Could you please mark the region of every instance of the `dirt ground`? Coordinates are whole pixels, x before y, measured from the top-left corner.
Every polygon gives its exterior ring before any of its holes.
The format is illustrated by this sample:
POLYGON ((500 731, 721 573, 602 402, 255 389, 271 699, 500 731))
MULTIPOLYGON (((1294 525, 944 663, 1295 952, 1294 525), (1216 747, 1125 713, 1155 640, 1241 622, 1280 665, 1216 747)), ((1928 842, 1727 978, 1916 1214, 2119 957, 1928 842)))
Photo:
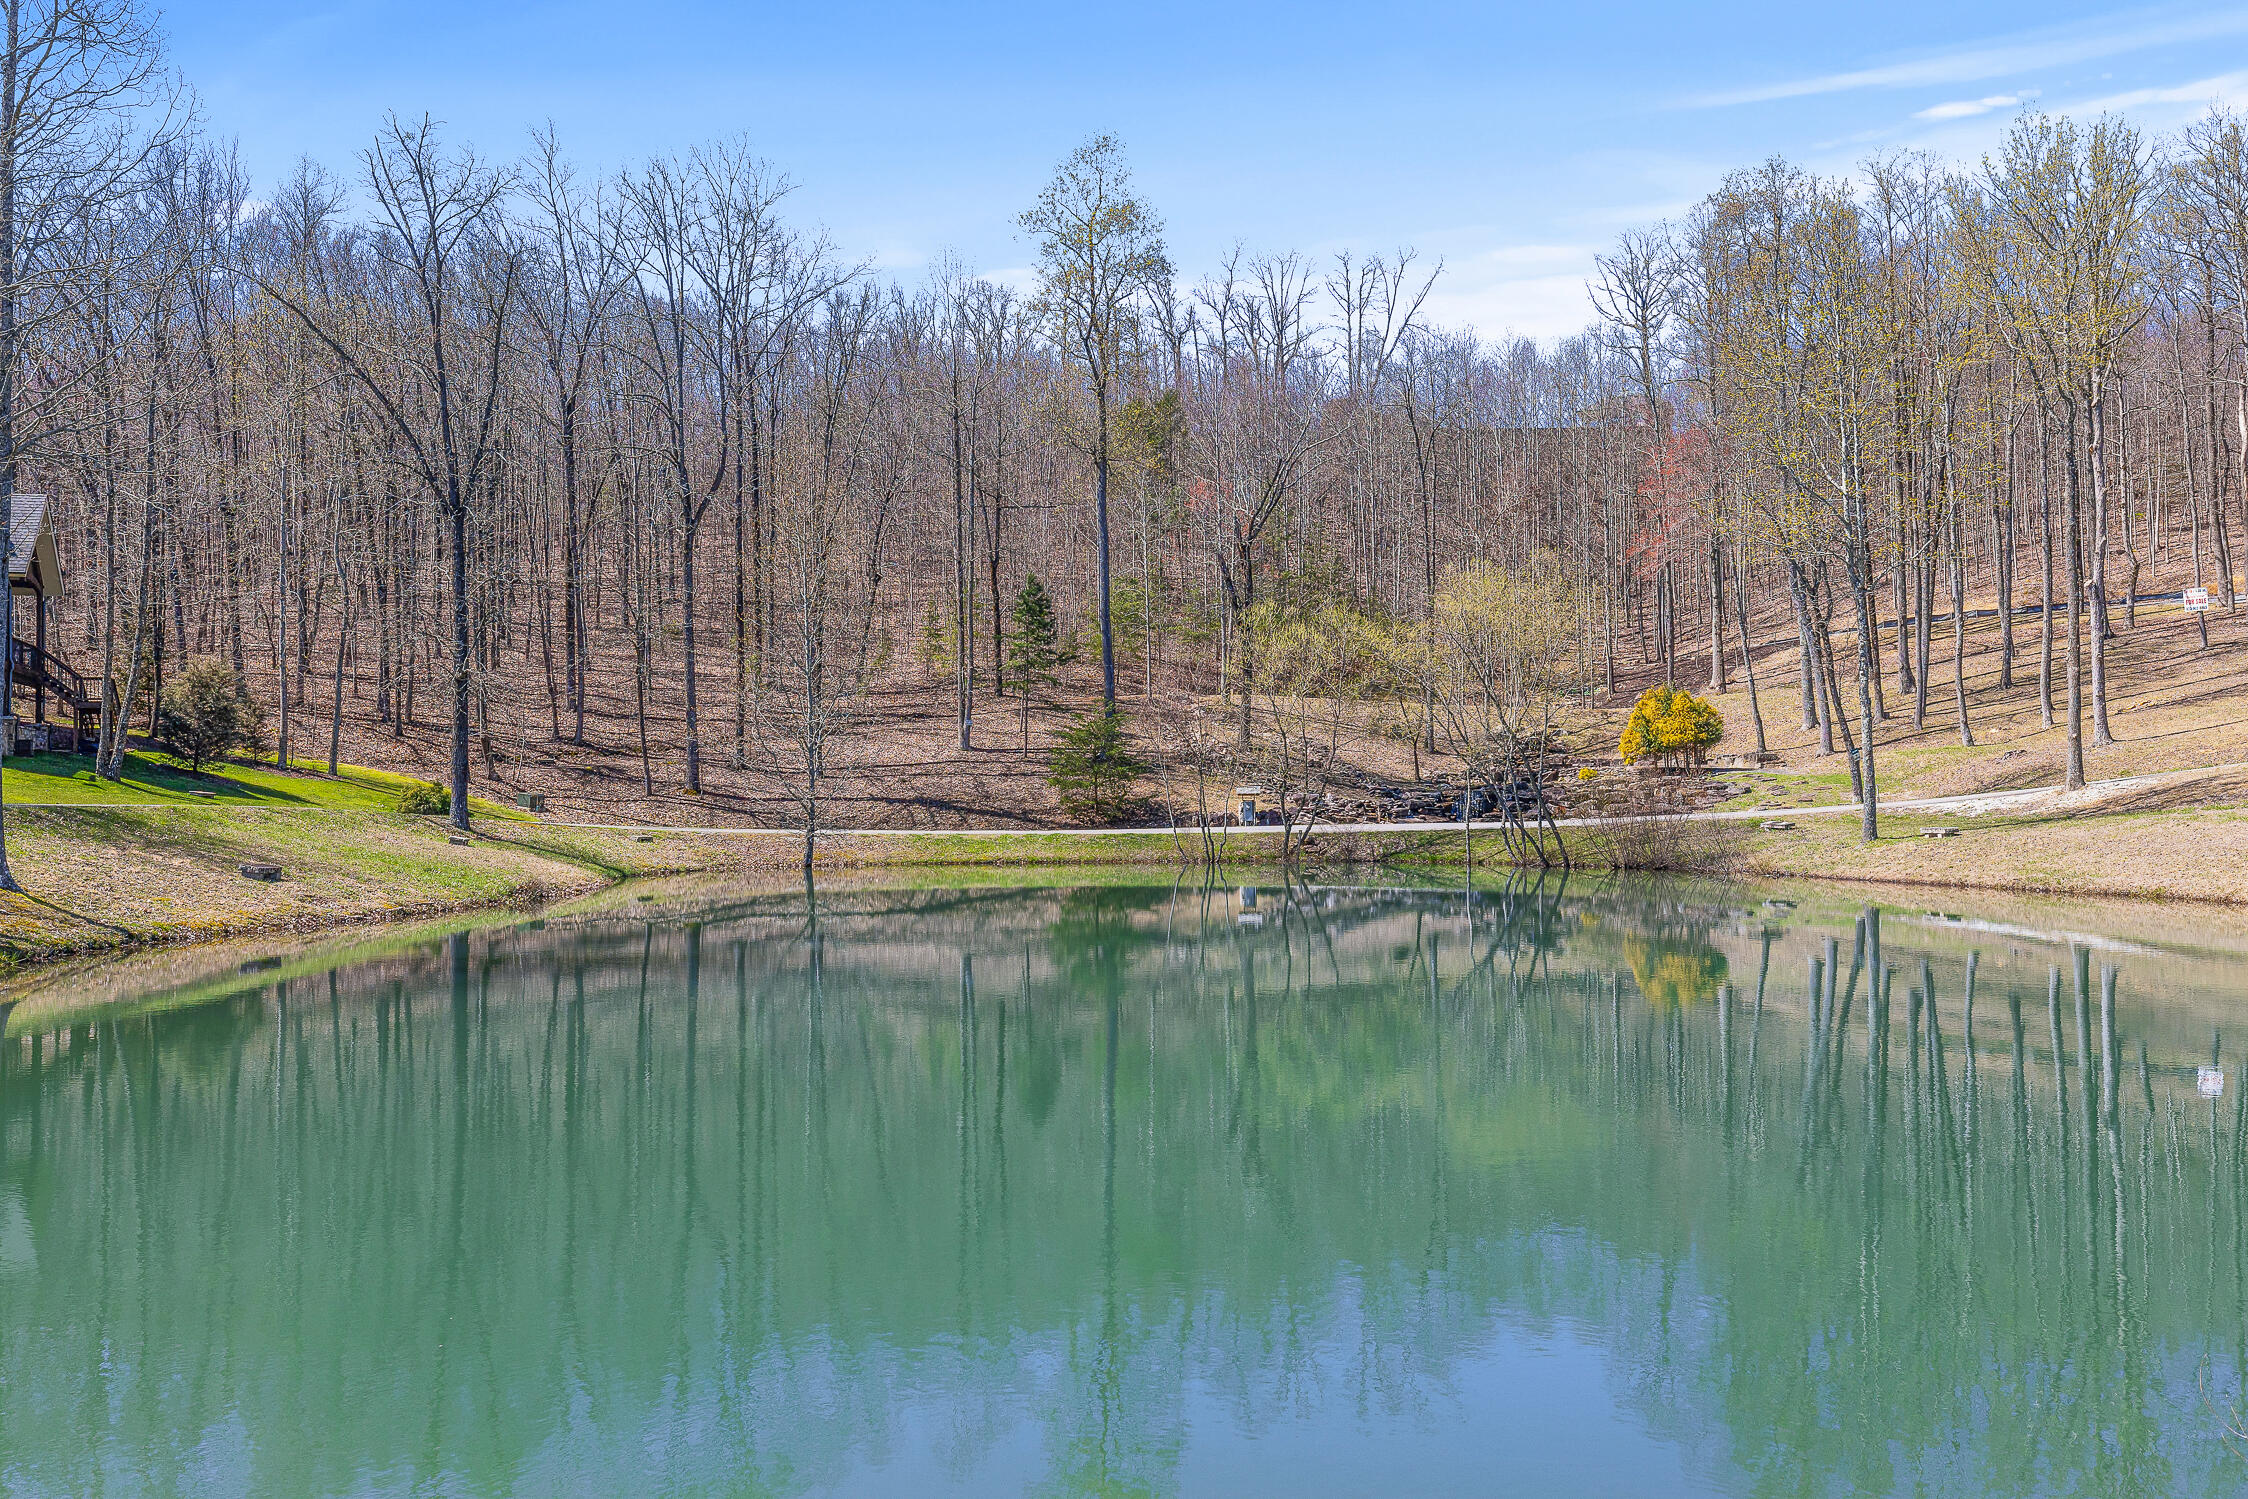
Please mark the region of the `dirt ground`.
MULTIPOLYGON (((1925 719, 1915 728, 1913 697, 1898 692, 1893 645, 1888 648, 1884 686, 1888 715, 1876 737, 1875 766, 1884 796, 1933 796, 2060 784, 2066 772, 2066 618, 2056 616, 2052 727, 2044 726, 2039 703, 2039 621, 2017 617, 2014 683, 2001 689, 1999 635, 1994 619, 1971 620, 1965 661, 1973 746, 1962 745, 1953 690, 1950 627, 1940 621, 1933 637, 1925 719)), ((2248 612, 2209 614, 2209 648, 2201 649, 2194 619, 2172 604, 2140 606, 2133 624, 2117 609, 2107 663, 2112 744, 2094 744, 2088 643, 2083 687, 2086 776, 2098 779, 2248 761, 2248 612)), ((1768 645, 1758 658, 1759 691, 1768 747, 1789 771, 1848 774, 1843 757, 1819 755, 1816 732, 1803 729, 1796 650, 1768 645)), ((1736 669, 1727 692, 1714 699, 1728 722, 1719 757, 1755 750, 1748 694, 1736 669)), ((2204 787, 2215 805, 2235 800, 2242 789, 2236 777, 2204 787)), ((1707 649, 1691 660, 1690 688, 1707 686, 1707 649)))
MULTIPOLYGON (((675 689, 664 691, 648 722, 651 791, 645 785, 627 661, 603 660, 594 676, 584 746, 556 740, 542 684, 493 707, 490 747, 479 741, 472 769, 477 791, 504 802, 525 791, 544 793, 552 820, 691 826, 799 826, 802 814, 785 777, 762 768, 751 723, 747 766, 737 766, 728 663, 716 652, 706 675, 701 796, 684 788, 684 724, 675 689)), ((951 678, 903 664, 863 700, 834 756, 823 824, 875 828, 1047 827, 1066 824, 1047 779, 1046 754, 1073 717, 1098 703, 1097 662, 1079 661, 1023 720, 1019 699, 979 693, 973 750, 958 749, 951 678)), ((2248 760, 2248 611, 2208 615, 2210 646, 2201 650, 2194 620, 2169 603, 2116 612, 2109 661, 2113 745, 2094 746, 2085 681, 2087 770, 2095 778, 2248 760)), ((1954 715, 1948 623, 1935 628, 1924 720, 1915 727, 1913 697, 1897 689, 1893 630, 1884 632, 1884 719, 1875 746, 1884 795, 1931 795, 2051 784, 2064 778, 2064 732, 2043 726, 2037 704, 2039 620, 2017 616, 2014 685, 2000 689, 1996 620, 1971 620, 1966 663, 1975 746, 1962 747, 1954 715)), ((1768 748, 1780 756, 1772 805, 1846 798, 1846 761, 1819 753, 1815 734, 1802 728, 1792 624, 1781 610, 1765 607, 1756 623, 1758 694, 1768 748)), ((1137 661, 1120 663, 1120 705, 1143 756, 1160 761, 1177 725, 1197 700, 1231 720, 1235 709, 1217 703, 1215 674, 1190 661, 1157 662, 1155 692, 1147 692, 1137 661)), ((440 779, 450 750, 436 697, 422 694, 415 723, 398 736, 373 721, 371 695, 346 699, 345 760, 440 779)), ((1629 637, 1619 643, 1617 691, 1570 710, 1571 738, 1581 764, 1614 766, 1616 739, 1631 702, 1657 675, 1629 637)), ((1353 773, 1396 785, 1446 773, 1453 765, 1361 730, 1343 755, 1353 773)), ((1728 723, 1719 760, 1757 747, 1735 639, 1728 642, 1728 690, 1713 698, 1728 723)), ((1706 640, 1681 640, 1680 686, 1705 692, 1709 678, 1706 640)), ((295 753, 325 750, 327 721, 315 711, 300 723, 295 753)), ((1165 801, 1160 775, 1140 785, 1151 813, 1165 801)), ((2055 710, 2065 701, 2064 667, 2055 648, 2055 710)), ((1172 800, 1187 810, 1184 778, 1173 779, 1172 800)), ((1836 647, 1848 662, 1852 637, 1840 635, 1836 647)))

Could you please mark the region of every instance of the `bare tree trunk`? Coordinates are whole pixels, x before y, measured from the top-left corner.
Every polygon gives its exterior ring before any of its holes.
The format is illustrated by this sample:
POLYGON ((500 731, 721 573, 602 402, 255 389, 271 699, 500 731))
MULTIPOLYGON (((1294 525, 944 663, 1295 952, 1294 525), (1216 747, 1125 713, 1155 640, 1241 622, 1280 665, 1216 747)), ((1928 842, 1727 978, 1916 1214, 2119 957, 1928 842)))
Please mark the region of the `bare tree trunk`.
POLYGON ((1968 711, 1968 700, 1964 675, 1966 627, 1965 622, 1966 574, 1967 567, 1965 515, 1955 506, 1953 516, 1950 578, 1953 625, 1953 663, 1955 705, 1962 746, 1972 746, 1974 742, 1968 711))
MULTIPOLYGON (((18 476, 17 429, 17 383, 21 350, 18 310, 21 253, 18 236, 19 149, 15 131, 28 103, 21 97, 20 74, 22 4, 17 0, 5 3, 6 49, 0 56, 0 712, 11 725, 14 708, 13 648, 15 635, 12 576, 13 530, 13 497, 18 476)), ((0 796, 0 890, 21 891, 8 861, 4 796, 0 796)), ((0 745, 0 758, 14 753, 14 744, 0 745)))
POLYGON ((973 687, 972 682, 972 643, 973 603, 970 597, 971 573, 968 556, 971 523, 966 490, 966 472, 958 378, 955 372, 951 410, 951 452, 953 476, 954 654, 958 747, 963 753, 972 750, 973 687))
POLYGON ((1709 555, 1709 588, 1711 667, 1709 685, 1711 692, 1722 693, 1728 690, 1724 660, 1724 564, 1721 544, 1713 527, 1709 555))
MULTIPOLYGON (((1822 692, 1822 727, 1838 732, 1841 750, 1850 770, 1854 797, 1863 798, 1862 766, 1859 761, 1857 747, 1850 730, 1840 688, 1836 678, 1835 655, 1831 635, 1831 623, 1824 609, 1818 615, 1817 638, 1819 653, 1819 673, 1822 692)), ((1831 587, 1828 591, 1831 602, 1831 587)))
POLYGON ((275 662, 279 713, 276 746, 276 768, 285 772, 290 765, 290 667, 288 645, 288 565, 289 535, 288 514, 292 487, 289 474, 285 471, 278 509, 279 533, 274 572, 275 592, 275 662))
POLYGON ((1874 651, 1875 621, 1870 588, 1871 542, 1865 513, 1866 501, 1862 492, 1856 499, 1857 510, 1855 543, 1866 584, 1852 587, 1859 613, 1859 673, 1858 678, 1862 739, 1858 754, 1861 812, 1861 837, 1869 843, 1878 837, 1878 797, 1874 750, 1875 728, 1873 687, 1880 670, 1874 651))
POLYGON ((2106 646, 2113 632, 2107 602, 2106 567, 2109 544, 2109 506, 2107 502, 2105 392, 2095 383, 2088 393, 2086 411, 2089 427, 2089 472, 2094 525, 2093 549, 2088 569, 2091 599, 2091 664, 2093 745, 2106 747, 2115 741, 2108 722, 2106 683, 2106 646))
POLYGON ((701 792, 700 769, 698 666, 696 623, 698 600, 696 580, 696 556, 700 514, 696 513, 683 523, 681 545, 682 631, 685 728, 686 789, 693 795, 701 792))
POLYGON ((449 505, 452 624, 452 726, 450 780, 450 823, 457 832, 468 832, 469 732, 472 685, 469 582, 467 556, 466 497, 456 492, 449 505))
POLYGON ((1788 564, 1791 596, 1796 616, 1799 641, 1799 666, 1802 727, 1805 731, 1820 729, 1820 754, 1833 754, 1833 737, 1823 709, 1823 693, 1820 683, 1819 658, 1814 639, 1814 627, 1806 577, 1800 564, 1791 559, 1788 564))
POLYGON ((2006 410, 2003 467, 2003 505, 1994 508, 1994 566, 1996 573, 2000 657, 1998 683, 2001 691, 2013 688, 2015 643, 2013 620, 2014 583, 2016 560, 2016 435, 2018 427, 2011 397, 2006 410))
MULTIPOLYGON (((1912 621, 1908 620, 1908 572, 1912 570, 1903 495, 1900 491, 1896 511, 1896 558, 1892 576, 1894 605, 1897 623, 1897 689, 1901 697, 1915 690, 1915 675, 1911 660, 1912 621)), ((1879 672, 1880 644, 1877 638, 1872 644, 1876 676, 1879 672)))
POLYGON ((2050 449, 2050 416, 2041 403, 2040 471, 2041 483, 2040 513, 2043 575, 2040 611, 2040 660, 2038 692, 2042 727, 2049 728, 2055 724, 2054 694, 2054 598, 2056 537, 2053 512, 2054 486, 2050 449))
MULTIPOLYGON (((1108 499, 1110 461, 1105 403, 1099 415, 1100 427, 1096 457, 1096 502, 1098 614, 1101 649, 1104 712, 1114 713, 1116 704, 1115 656, 1111 610, 1111 577, 1109 511, 1108 499)), ((1244 685, 1245 717, 1248 693, 1244 685)))
POLYGON ((564 496, 564 568, 563 589, 566 689, 573 718, 571 742, 584 745, 588 665, 586 655, 589 631, 586 620, 582 575, 584 567, 577 444, 575 397, 565 396, 561 409, 561 454, 564 496))
POLYGON ((1760 758, 1768 752, 1766 731, 1761 712, 1752 646, 1750 623, 1751 613, 1748 600, 1747 542, 1743 540, 1741 548, 1741 557, 1736 566, 1734 600, 1741 647, 1742 667, 1756 739, 1756 750, 1760 758))
MULTIPOLYGON (((2190 553, 2193 587, 2205 587, 2202 547, 2203 514, 2194 458, 2196 449, 2181 346, 2173 342, 2174 368, 2178 381, 2179 447, 2182 459, 2190 533, 2190 553)), ((2208 649, 2207 609, 2196 612, 2200 649, 2208 649)))
POLYGON ((134 701, 140 685, 141 667, 151 628, 161 630, 161 611, 155 595, 155 569, 158 533, 156 496, 152 474, 149 488, 144 497, 142 561, 136 595, 135 628, 123 692, 117 703, 115 719, 99 748, 97 772, 112 782, 121 779, 134 701))
POLYGON ((1928 556, 1915 563, 1912 589, 1915 601, 1916 625, 1914 648, 1916 658, 1913 691, 1913 715, 1915 732, 1925 730, 1934 596, 1934 557, 1928 556))
POLYGON ((2218 357, 2214 306, 2205 302, 2203 309, 2206 366, 2205 371, 2206 435, 2209 446, 2210 502, 2220 574, 2220 587, 2228 613, 2237 609, 2238 601, 2230 553, 2229 525, 2223 505, 2223 465, 2220 454, 2221 442, 2217 407, 2218 357))
POLYGON ((334 541, 334 564, 338 581, 340 618, 335 655, 327 770, 330 776, 335 776, 339 770, 340 740, 343 717, 343 686, 347 645, 352 633, 350 598, 342 551, 343 525, 336 526, 334 541))
POLYGON ((2067 431, 2065 446, 2067 506, 2064 562, 2068 584, 2067 704, 2065 725, 2067 737, 2067 786, 2071 789, 2083 787, 2085 780, 2083 733, 2083 634, 2085 603, 2085 585, 2082 526, 2081 467, 2077 442, 2077 418, 2073 395, 2063 395, 2062 402, 2067 431))

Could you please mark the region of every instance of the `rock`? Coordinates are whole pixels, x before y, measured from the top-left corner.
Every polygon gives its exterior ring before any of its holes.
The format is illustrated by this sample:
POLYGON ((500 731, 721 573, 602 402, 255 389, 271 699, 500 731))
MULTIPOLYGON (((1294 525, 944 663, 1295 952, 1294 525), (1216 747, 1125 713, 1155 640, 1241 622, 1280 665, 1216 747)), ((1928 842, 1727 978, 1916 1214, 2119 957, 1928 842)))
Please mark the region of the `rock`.
POLYGON ((277 882, 282 878, 283 872, 280 866, 266 863, 245 863, 238 866, 239 872, 244 878, 264 882, 277 882))
POLYGON ((1791 821, 1779 819, 1769 819, 1762 821, 1759 825, 1761 829, 1769 831, 1788 831, 1795 830, 1796 824, 1791 821))
POLYGON ((1955 827, 1929 827, 1921 830, 1920 835, 1925 838, 1948 838, 1957 836, 1959 830, 1955 827))
POLYGON ((448 834, 448 843, 454 846, 468 846, 471 841, 467 835, 457 834, 448 834))

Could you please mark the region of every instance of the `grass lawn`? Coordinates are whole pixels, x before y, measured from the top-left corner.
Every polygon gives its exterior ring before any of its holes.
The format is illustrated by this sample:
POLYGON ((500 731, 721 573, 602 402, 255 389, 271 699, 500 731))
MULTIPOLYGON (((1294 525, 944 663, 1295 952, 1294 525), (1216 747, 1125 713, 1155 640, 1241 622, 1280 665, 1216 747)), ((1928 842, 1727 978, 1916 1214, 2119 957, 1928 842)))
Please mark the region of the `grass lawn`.
MULTIPOLYGON (((128 753, 121 781, 111 782, 96 776, 87 757, 44 754, 11 757, 0 770, 0 794, 13 805, 224 805, 395 812, 400 794, 418 781, 388 772, 345 764, 333 778, 326 774, 323 762, 295 760, 286 772, 271 763, 215 762, 200 775, 169 754, 128 753)), ((521 812, 472 796, 471 811, 480 816, 521 819, 521 812)))
POLYGON ((359 921, 430 915, 482 906, 534 904, 637 875, 688 873, 733 866, 739 855, 716 839, 556 829, 531 821, 479 817, 476 836, 454 845, 443 819, 381 811, 271 803, 263 805, 25 805, 10 810, 8 841, 11 864, 26 893, 0 895, 0 974, 21 963, 155 940, 199 939, 271 930, 307 930, 359 921), (238 866, 252 862, 280 865, 283 878, 271 883, 242 877, 238 866))

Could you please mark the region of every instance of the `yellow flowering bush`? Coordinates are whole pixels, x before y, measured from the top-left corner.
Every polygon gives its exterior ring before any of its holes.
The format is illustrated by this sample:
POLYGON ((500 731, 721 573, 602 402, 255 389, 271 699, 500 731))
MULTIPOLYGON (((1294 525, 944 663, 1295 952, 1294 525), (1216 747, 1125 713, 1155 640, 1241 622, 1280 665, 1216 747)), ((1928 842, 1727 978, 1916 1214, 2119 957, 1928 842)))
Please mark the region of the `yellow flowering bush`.
POLYGON ((1723 717, 1705 700, 1663 683, 1648 689, 1636 702, 1620 739, 1619 752, 1625 763, 1700 763, 1708 749, 1723 737, 1723 717))

